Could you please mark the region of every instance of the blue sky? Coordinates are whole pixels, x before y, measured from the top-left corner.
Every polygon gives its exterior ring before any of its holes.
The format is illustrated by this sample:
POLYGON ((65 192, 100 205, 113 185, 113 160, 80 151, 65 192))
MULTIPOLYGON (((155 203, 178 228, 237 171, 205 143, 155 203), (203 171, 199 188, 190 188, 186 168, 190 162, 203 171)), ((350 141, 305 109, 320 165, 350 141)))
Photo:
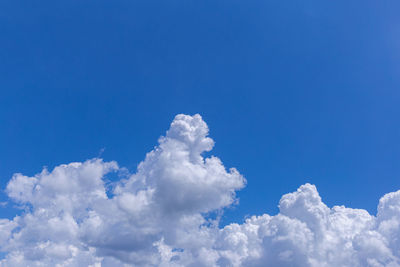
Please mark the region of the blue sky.
MULTIPOLYGON (((377 202, 382 195, 400 188, 400 165, 399 122, 400 22, 398 1, 235 1, 208 0, 196 1, 115 1, 4 1, 0 3, 0 141, 0 184, 3 189, 15 172, 33 176, 46 166, 51 169, 62 163, 81 161, 99 156, 107 160, 114 160, 134 172, 137 165, 156 144, 159 136, 163 135, 176 114, 201 114, 210 129, 210 136, 217 142, 212 153, 221 158, 226 167, 235 167, 247 178, 247 186, 238 193, 240 205, 226 213, 225 222, 240 221, 247 214, 276 213, 279 197, 307 182, 316 184, 327 206, 342 205, 366 209, 375 215, 377 202)), ((8 205, 0 210, 2 217, 12 217, 16 212, 8 205)))

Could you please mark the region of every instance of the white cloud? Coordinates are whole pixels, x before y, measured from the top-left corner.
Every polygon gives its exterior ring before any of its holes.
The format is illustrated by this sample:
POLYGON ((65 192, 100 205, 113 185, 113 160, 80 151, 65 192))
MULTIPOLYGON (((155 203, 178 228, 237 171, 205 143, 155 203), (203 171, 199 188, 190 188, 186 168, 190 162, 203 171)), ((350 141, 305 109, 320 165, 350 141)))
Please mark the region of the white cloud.
POLYGON ((6 255, 0 266, 400 266, 400 191, 385 195, 379 202, 377 217, 364 210, 346 208, 342 206, 328 207, 322 202, 315 186, 308 184, 301 186, 296 192, 284 195, 279 203, 280 213, 274 216, 266 215, 251 217, 242 224, 230 224, 220 229, 217 219, 210 220, 236 201, 235 192, 243 188, 246 182, 236 169, 226 170, 221 161, 215 157, 204 158, 201 153, 212 150, 213 140, 208 137, 208 127, 199 115, 189 116, 178 114, 164 137, 160 138, 158 146, 149 153, 133 175, 127 175, 113 185, 110 193, 105 181, 111 172, 125 173, 116 162, 104 162, 100 159, 58 166, 50 172, 46 169, 32 178, 16 173, 7 185, 6 192, 10 198, 24 209, 23 214, 11 220, 0 219, 0 248, 6 255))

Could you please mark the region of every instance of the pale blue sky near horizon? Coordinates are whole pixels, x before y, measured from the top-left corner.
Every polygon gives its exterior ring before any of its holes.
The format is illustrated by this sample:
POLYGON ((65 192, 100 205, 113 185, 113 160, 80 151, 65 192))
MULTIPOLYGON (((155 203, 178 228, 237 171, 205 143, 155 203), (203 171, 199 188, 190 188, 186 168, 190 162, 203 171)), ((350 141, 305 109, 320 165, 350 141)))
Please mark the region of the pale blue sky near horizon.
MULTIPOLYGON (((386 193, 400 189, 400 104, 400 21, 398 1, 260 1, 217 0, 191 1, 166 0, 162 1, 43 1, 38 2, 18 1, 0 2, 0 185, 3 190, 13 173, 36 174, 45 166, 51 169, 60 164, 89 159, 99 155, 107 161, 114 160, 134 173, 137 165, 157 143, 157 139, 164 134, 176 114, 201 114, 210 127, 210 136, 216 143, 211 154, 219 157, 227 168, 235 167, 247 178, 247 186, 238 193, 240 204, 226 212, 224 222, 241 221, 247 215, 275 214, 280 197, 307 182, 315 184, 326 204, 366 209, 374 215, 379 198, 386 193)), ((11 204, 0 208, 0 217, 11 217, 18 212, 11 204)), ((8 200, 3 193, 1 201, 8 200)))

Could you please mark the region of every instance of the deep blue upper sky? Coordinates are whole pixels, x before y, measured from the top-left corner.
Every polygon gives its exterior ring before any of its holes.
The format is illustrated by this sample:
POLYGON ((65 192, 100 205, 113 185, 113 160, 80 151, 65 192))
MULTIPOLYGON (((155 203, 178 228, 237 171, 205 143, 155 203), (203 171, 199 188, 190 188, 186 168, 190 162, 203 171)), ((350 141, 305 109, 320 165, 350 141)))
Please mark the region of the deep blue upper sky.
MULTIPOLYGON (((115 160, 132 171, 157 142, 177 113, 201 114, 210 127, 210 135, 217 142, 212 154, 221 158, 226 167, 235 167, 248 179, 248 185, 239 195, 241 205, 228 212, 226 220, 239 221, 247 214, 275 213, 281 195, 292 191, 305 182, 315 183, 323 199, 329 205, 343 205, 375 212, 378 199, 385 193, 400 189, 400 87, 400 1, 255 0, 251 1, 224 0, 62 1, 15 1, 0 1, 0 184, 3 189, 14 172, 34 175, 47 165, 50 169, 59 164, 95 158, 104 147, 102 157, 106 160, 115 160)), ((16 212, 9 207, 0 209, 1 218, 16 212)))

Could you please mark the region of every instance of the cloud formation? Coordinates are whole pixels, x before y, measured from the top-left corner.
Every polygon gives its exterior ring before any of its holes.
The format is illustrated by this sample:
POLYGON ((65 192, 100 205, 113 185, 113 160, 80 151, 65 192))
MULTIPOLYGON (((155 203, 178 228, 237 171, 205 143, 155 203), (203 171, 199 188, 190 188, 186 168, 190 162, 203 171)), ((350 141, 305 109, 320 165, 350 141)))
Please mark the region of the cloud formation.
POLYGON ((231 224, 221 228, 218 224, 218 217, 225 208, 237 202, 235 192, 245 187, 246 179, 234 168, 227 170, 217 157, 204 158, 201 153, 212 150, 213 141, 208 135, 208 127, 199 115, 177 115, 165 136, 159 139, 159 145, 151 151, 139 165, 136 173, 127 175, 117 163, 94 159, 81 163, 73 163, 57 166, 51 172, 45 169, 33 177, 15 174, 9 182, 6 189, 9 198, 25 211, 11 220, 0 219, 0 247, 5 256, 0 266, 210 266, 400 266, 400 191, 387 194, 380 199, 377 216, 370 215, 367 211, 337 206, 330 208, 323 203, 314 185, 304 184, 297 191, 283 196, 279 203, 280 212, 273 216, 266 214, 249 218, 242 224, 231 224), (107 178, 112 173, 120 174, 120 180, 110 183, 107 178))

